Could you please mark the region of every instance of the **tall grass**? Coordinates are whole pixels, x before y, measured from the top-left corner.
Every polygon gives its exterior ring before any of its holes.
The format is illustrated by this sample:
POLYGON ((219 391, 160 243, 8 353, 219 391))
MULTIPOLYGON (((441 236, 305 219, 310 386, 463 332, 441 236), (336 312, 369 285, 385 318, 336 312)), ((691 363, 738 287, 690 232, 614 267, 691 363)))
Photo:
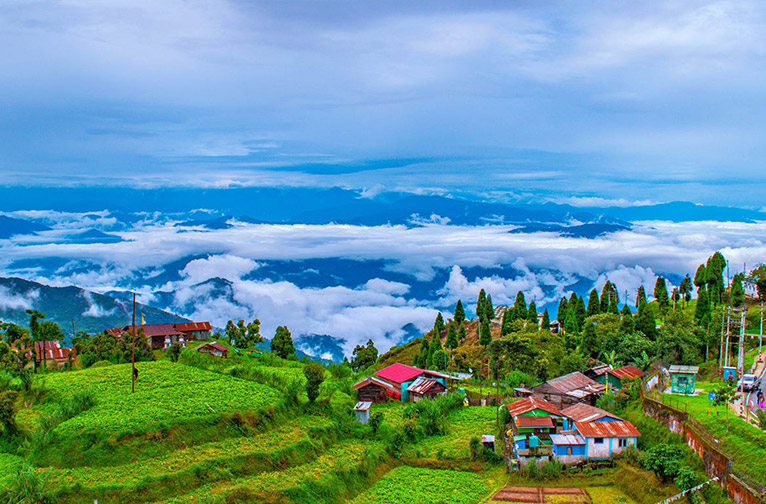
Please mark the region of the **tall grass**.
POLYGON ((41 473, 37 472, 32 466, 26 465, 18 470, 10 486, 0 490, 0 498, 4 503, 11 504, 48 504, 53 502, 48 486, 50 471, 41 473))

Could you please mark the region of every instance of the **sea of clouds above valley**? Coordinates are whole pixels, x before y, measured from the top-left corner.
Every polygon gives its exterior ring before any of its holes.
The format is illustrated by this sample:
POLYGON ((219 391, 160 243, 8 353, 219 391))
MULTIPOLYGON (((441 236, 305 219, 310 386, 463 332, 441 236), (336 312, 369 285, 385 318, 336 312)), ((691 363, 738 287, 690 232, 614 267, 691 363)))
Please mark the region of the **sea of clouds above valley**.
MULTIPOLYGON (((144 302, 154 304, 162 292, 173 292, 171 306, 159 306, 196 319, 205 319, 222 328, 228 319, 261 319, 263 335, 270 336, 278 325, 286 324, 294 334, 325 334, 344 339, 343 348, 348 353, 357 344, 371 338, 384 350, 404 338, 408 323, 423 332, 431 326, 437 310, 450 310, 458 299, 471 306, 480 287, 491 293, 495 304, 510 304, 519 290, 539 305, 554 304, 577 283, 577 290, 600 288, 607 278, 630 297, 642 282, 650 293, 658 273, 676 278, 692 272, 716 250, 722 250, 736 272, 746 263, 752 265, 766 255, 766 223, 640 221, 631 229, 594 238, 566 237, 553 232, 511 233, 511 225, 459 226, 432 223, 420 226, 287 225, 255 224, 232 221, 229 229, 209 229, 199 226, 176 226, 177 222, 149 217, 130 225, 120 226, 107 215, 49 213, 46 217, 53 230, 0 242, 2 276, 19 276, 53 285, 75 285, 95 291, 136 290, 144 302), (384 261, 384 271, 356 285, 332 284, 318 288, 296 280, 254 278, 252 274, 269 261, 300 261, 335 258, 352 260, 362 269, 367 261, 384 261), (69 243, 66 234, 96 228, 120 237, 123 241, 112 243, 69 243), (439 280, 429 296, 414 296, 407 279, 414 283, 439 280), (223 296, 208 280, 222 277, 230 282, 230 290, 223 296), (53 259, 60 260, 55 268, 38 267, 53 259), (496 273, 502 267, 513 273, 496 273)), ((322 273, 306 270, 306 276, 322 273)))

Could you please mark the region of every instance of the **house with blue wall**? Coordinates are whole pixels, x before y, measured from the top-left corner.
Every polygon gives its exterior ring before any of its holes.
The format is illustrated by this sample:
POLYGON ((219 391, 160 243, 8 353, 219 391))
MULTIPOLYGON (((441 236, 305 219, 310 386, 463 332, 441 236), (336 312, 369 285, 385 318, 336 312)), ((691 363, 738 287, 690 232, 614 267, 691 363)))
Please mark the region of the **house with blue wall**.
POLYGON ((411 394, 408 389, 419 379, 422 378, 418 383, 417 390, 439 388, 441 391, 441 387, 434 387, 427 382, 430 381, 440 384, 446 391, 448 380, 457 380, 453 377, 436 371, 422 369, 415 367, 399 363, 395 363, 376 372, 377 378, 382 380, 389 384, 394 390, 394 399, 398 398, 403 402, 409 401, 411 394))

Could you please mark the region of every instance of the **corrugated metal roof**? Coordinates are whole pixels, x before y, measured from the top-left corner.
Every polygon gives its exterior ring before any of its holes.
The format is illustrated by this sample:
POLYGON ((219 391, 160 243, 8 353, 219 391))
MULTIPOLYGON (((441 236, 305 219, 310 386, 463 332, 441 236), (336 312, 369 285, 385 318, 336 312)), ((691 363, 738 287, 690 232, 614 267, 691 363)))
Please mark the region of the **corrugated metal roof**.
POLYGON ((369 410, 370 406, 371 406, 372 402, 368 401, 361 401, 357 402, 354 408, 355 411, 365 411, 369 410))
POLYGON ((675 373, 696 374, 699 370, 699 366, 675 365, 671 365, 669 369, 669 373, 675 373))
POLYGON ((60 342, 56 340, 52 340, 43 342, 39 341, 34 342, 35 351, 41 361, 44 348, 45 359, 50 360, 63 361, 68 360, 70 352, 72 354, 72 358, 75 358, 75 353, 73 348, 61 347, 60 342))
POLYGON ((561 416, 561 414, 554 404, 537 397, 527 397, 506 405, 512 417, 520 415, 536 409, 540 409, 554 415, 561 416))
POLYGON ((201 331, 208 331, 212 329, 211 323, 206 321, 203 322, 178 323, 174 324, 177 330, 184 332, 201 331))
POLYGON ((424 370, 414 367, 399 363, 395 363, 374 373, 384 379, 391 381, 391 382, 400 384, 411 380, 422 374, 424 370))
POLYGON ((588 372, 589 372, 596 376, 600 376, 606 373, 611 369, 609 365, 605 364, 601 364, 593 367, 588 370, 588 372))
POLYGON ((560 377, 548 380, 548 384, 566 394, 567 393, 580 389, 585 390, 591 393, 597 393, 601 392, 605 389, 605 385, 599 383, 593 380, 582 373, 576 371, 560 377))
POLYGON ((439 382, 424 377, 420 377, 415 380, 407 389, 407 391, 416 394, 422 395, 439 382))
POLYGON ((495 436, 493 435, 482 435, 481 438, 481 443, 490 443, 488 442, 494 443, 495 439, 495 436))
POLYGON ((632 365, 629 365, 610 370, 609 373, 610 374, 621 380, 630 380, 642 377, 646 375, 643 371, 632 365))
POLYGON ((518 428, 542 428, 546 427, 550 428, 554 427, 554 422, 552 417, 548 416, 519 416, 514 419, 515 423, 518 428))
POLYGON ((228 348, 221 344, 217 342, 210 342, 203 345, 202 345, 196 350, 200 351, 206 348, 212 348, 222 352, 227 352, 228 348))
POLYGON ((422 372, 429 375, 440 378, 454 380, 460 380, 457 377, 446 374, 436 371, 424 369, 423 368, 422 372))
POLYGON ((560 411, 565 416, 576 422, 590 422, 606 416, 621 420, 623 419, 602 409, 583 403, 578 403, 560 411))
POLYGON ((641 435, 634 425, 628 421, 623 420, 616 422, 575 422, 575 426, 576 430, 586 437, 636 437, 641 435))
MULTIPOLYGON (((145 337, 153 337, 166 336, 181 335, 181 333, 176 329, 174 324, 168 323, 164 324, 151 324, 137 325, 135 326, 136 330, 143 329, 145 337)), ((133 325, 127 325, 123 330, 123 332, 132 333, 133 325)))
POLYGON ((389 383, 377 378, 373 376, 369 376, 355 383, 352 387, 357 390, 370 384, 377 385, 383 387, 388 390, 393 391, 394 387, 389 383))
POLYGON ((581 435, 577 434, 551 434, 550 437, 552 444, 557 445, 582 445, 586 444, 586 440, 581 435))

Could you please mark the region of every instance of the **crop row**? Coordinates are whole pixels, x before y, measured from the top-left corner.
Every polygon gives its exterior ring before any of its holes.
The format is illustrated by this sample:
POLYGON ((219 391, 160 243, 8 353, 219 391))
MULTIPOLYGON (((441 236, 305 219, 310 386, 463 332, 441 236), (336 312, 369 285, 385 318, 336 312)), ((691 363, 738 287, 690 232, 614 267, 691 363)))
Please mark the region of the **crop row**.
POLYGON ((142 432, 158 426, 207 417, 216 417, 223 413, 238 411, 255 412, 278 405, 281 399, 277 391, 265 385, 183 365, 164 362, 138 363, 139 375, 135 394, 130 391, 130 365, 119 365, 76 372, 51 375, 45 384, 52 390, 67 394, 77 391, 87 391, 96 398, 96 405, 88 410, 61 424, 56 429, 56 433, 65 437, 81 431, 118 434, 122 432, 142 432))
POLYGON ((401 466, 392 470, 385 475, 368 490, 351 501, 350 504, 432 504, 446 502, 453 504, 476 504, 488 491, 487 486, 480 476, 472 472, 465 472, 401 466))

